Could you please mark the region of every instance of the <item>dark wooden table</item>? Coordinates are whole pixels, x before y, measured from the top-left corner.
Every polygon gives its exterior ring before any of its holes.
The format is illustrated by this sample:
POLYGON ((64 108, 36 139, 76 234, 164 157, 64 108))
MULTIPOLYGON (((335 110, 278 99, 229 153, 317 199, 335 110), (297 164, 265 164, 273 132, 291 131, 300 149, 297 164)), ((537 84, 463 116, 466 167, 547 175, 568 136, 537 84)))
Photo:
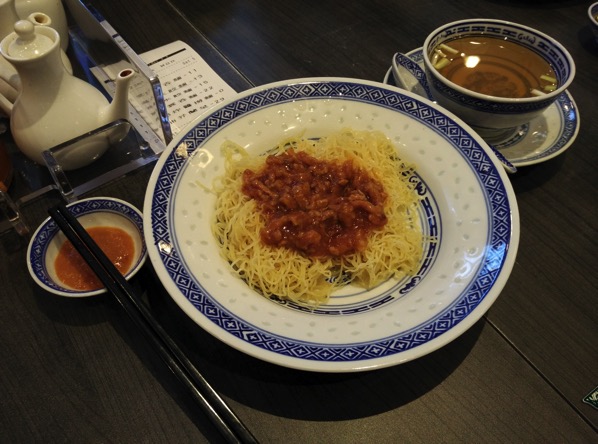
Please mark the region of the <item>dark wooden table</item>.
MULTIPOLYGON (((598 442, 598 410, 581 400, 598 385, 598 277, 597 257, 598 49, 588 28, 587 2, 466 0, 455 2, 402 0, 396 1, 204 0, 130 1, 97 0, 94 4, 138 53, 181 39, 191 45, 236 91, 278 80, 311 76, 350 77, 382 81, 394 53, 419 47, 428 33, 442 23, 475 16, 511 20, 534 27, 554 36, 572 52, 578 73, 570 90, 581 115, 581 129, 571 149, 549 161, 522 169, 511 177, 521 213, 521 244, 512 275, 498 300, 474 327, 444 348, 409 363, 372 372, 353 374, 322 374, 297 371, 258 361, 221 344, 189 320, 156 282, 149 262, 133 283, 145 286, 150 309, 261 443, 345 442, 598 442)), ((25 262, 26 240, 9 231, 0 237, 0 441, 8 443, 56 442, 107 443, 221 442, 219 434, 121 310, 108 296, 76 300, 57 297, 40 290, 28 275, 25 262)), ((120 197, 141 208, 151 164, 89 194, 120 197)), ((33 228, 46 217, 46 209, 57 197, 47 195, 22 210, 33 228)))

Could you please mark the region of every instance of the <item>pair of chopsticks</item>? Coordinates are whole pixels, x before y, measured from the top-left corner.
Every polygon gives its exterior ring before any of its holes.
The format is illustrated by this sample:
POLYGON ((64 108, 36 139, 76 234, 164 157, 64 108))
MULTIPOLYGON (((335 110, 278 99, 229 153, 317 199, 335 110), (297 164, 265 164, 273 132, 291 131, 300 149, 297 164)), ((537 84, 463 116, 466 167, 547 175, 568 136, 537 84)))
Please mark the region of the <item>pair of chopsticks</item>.
POLYGON ((171 370, 188 389, 212 422, 222 434, 227 441, 233 443, 256 443, 257 441, 240 420, 163 329, 141 301, 131 286, 98 246, 79 222, 69 211, 63 203, 49 209, 49 214, 59 227, 106 287, 109 292, 113 294, 121 305, 155 348, 171 370))

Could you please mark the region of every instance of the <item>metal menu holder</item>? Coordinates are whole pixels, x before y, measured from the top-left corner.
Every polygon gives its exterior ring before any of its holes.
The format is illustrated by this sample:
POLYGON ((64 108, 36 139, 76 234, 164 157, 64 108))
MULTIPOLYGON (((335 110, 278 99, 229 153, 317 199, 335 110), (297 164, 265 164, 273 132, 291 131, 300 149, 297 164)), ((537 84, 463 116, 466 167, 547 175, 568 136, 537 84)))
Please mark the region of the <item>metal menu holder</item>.
POLYGON ((68 202, 74 201, 81 195, 147 164, 154 162, 172 139, 172 134, 168 114, 160 81, 155 73, 100 14, 92 5, 82 0, 66 0, 69 23, 70 45, 68 53, 73 65, 74 74, 92 84, 109 97, 114 91, 114 74, 109 68, 116 66, 128 67, 137 72, 130 86, 130 114, 128 119, 115 121, 49 149, 43 153, 45 165, 36 164, 21 154, 16 146, 8 146, 15 172, 10 191, 0 195, 0 233, 12 228, 22 235, 27 234, 28 228, 23 220, 20 210, 22 206, 49 192, 58 192, 62 198, 68 202), (84 143, 86 138, 97 137, 109 137, 116 132, 123 135, 116 140, 112 137, 108 150, 99 158, 87 166, 71 171, 64 170, 60 164, 60 152, 77 143, 84 143), (144 110, 140 111, 131 101, 131 97, 142 98, 144 110))
MULTIPOLYGON (((146 100, 143 111, 133 106, 131 116, 134 120, 139 119, 132 124, 143 134, 155 128, 157 121, 162 134, 159 136, 147 133, 150 139, 160 138, 167 145, 173 138, 166 105, 161 83, 157 75, 105 19, 90 3, 80 2, 84 9, 79 12, 89 13, 105 33, 104 37, 109 39, 102 43, 93 38, 99 33, 89 33, 82 23, 78 28, 84 34, 73 35, 79 37, 79 43, 87 44, 86 51, 99 69, 94 70, 94 75, 104 82, 107 89, 112 92, 110 85, 116 73, 113 68, 117 66, 123 69, 128 67, 137 71, 137 77, 131 87, 131 96, 142 97, 146 100), (142 112, 147 109, 147 101, 152 102, 150 106, 152 112, 142 112)), ((162 152, 166 145, 157 144, 151 148, 157 153, 162 152)))

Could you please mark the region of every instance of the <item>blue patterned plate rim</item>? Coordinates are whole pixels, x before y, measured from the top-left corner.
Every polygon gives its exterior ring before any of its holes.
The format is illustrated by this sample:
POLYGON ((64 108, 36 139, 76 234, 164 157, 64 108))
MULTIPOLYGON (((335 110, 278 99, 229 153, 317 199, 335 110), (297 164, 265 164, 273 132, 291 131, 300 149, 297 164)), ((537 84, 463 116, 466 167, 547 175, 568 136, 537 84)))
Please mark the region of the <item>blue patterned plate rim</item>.
MULTIPOLYGON (((518 132, 493 145, 497 149, 516 167, 527 166, 547 161, 565 152, 574 142, 578 134, 580 126, 580 118, 579 111, 573 98, 569 91, 565 91, 557 99, 543 114, 526 125, 519 128, 518 132)), ((423 48, 417 48, 404 54, 423 67, 423 48)), ((398 86, 393 76, 391 67, 386 73, 383 82, 390 85, 398 86)))
MULTIPOLYGON (((201 327, 227 344, 252 356, 280 365, 305 370, 327 372, 343 372, 367 370, 393 365, 423 356, 455 339, 477 321, 493 303, 504 286, 513 266, 519 240, 519 215, 513 190, 504 170, 483 140, 462 124, 460 120, 436 105, 412 93, 398 90, 377 82, 340 78, 309 78, 278 82, 248 90, 212 109, 182 130, 158 161, 150 179, 144 203, 144 230, 150 258, 159 278, 180 308, 201 327), (182 220, 190 218, 188 211, 183 215, 178 212, 182 184, 195 169, 191 162, 200 155, 208 159, 218 155, 206 147, 222 133, 249 119, 253 124, 260 112, 293 106, 315 107, 337 101, 346 102, 352 106, 379 109, 380 113, 387 112, 442 139, 449 147, 451 153, 462 159, 466 174, 471 176, 482 192, 488 220, 488 241, 472 280, 451 305, 414 329, 405 332, 399 327, 376 338, 364 341, 345 337, 339 342, 321 342, 317 337, 296 339, 292 326, 287 334, 272 333, 267 327, 246 321, 243 317, 228 309, 222 299, 244 296, 217 290, 211 294, 201 285, 203 277, 188 268, 184 242, 178 239, 182 220)), ((271 303, 253 293, 247 300, 249 305, 271 303)), ((228 276, 220 278, 226 288, 229 280, 237 286, 239 279, 228 276)), ((288 308, 272 305, 270 309, 278 315, 288 308)), ((308 322, 310 313, 301 313, 302 321, 308 322)), ((201 208, 201 213, 210 212, 210 208, 201 208)), ((202 255, 201 251, 193 250, 193 255, 202 255)), ((282 131, 276 140, 283 138, 282 131)), ((202 201, 198 195, 194 201, 202 201)))

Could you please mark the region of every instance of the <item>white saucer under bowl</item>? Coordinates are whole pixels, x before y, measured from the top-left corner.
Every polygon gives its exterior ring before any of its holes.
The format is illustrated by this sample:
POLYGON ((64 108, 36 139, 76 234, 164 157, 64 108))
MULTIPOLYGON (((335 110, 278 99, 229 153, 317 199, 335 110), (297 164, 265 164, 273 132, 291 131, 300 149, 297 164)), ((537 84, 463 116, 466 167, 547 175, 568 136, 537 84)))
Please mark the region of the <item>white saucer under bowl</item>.
MULTIPOLYGON (((499 150, 514 166, 519 167, 530 165, 546 161, 562 153, 569 148, 577 136, 580 125, 580 118, 578 109, 570 93, 566 91, 540 116, 517 129, 503 140, 490 144, 495 148, 499 150)), ((392 73, 391 67, 384 76, 384 83, 400 87, 417 94, 423 95, 420 91, 419 85, 415 80, 406 84, 398 84, 392 73)), ((423 57, 422 48, 418 48, 405 54, 423 67, 423 57)))

